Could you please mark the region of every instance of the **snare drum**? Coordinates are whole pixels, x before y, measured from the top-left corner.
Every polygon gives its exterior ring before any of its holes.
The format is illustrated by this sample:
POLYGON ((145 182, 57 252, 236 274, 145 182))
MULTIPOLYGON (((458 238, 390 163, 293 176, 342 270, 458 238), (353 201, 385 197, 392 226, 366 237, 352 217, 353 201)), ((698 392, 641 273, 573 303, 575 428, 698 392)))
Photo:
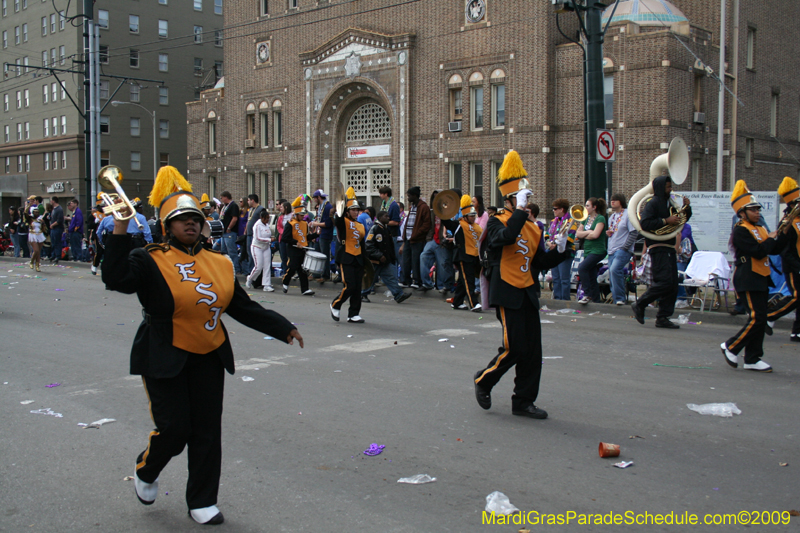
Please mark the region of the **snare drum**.
POLYGON ((303 269, 310 274, 317 276, 321 276, 324 270, 324 267, 327 260, 326 256, 322 253, 311 251, 307 251, 302 266, 303 269))
POLYGON ((203 233, 213 238, 219 238, 223 236, 224 230, 223 222, 219 220, 207 220, 206 223, 207 229, 203 233))

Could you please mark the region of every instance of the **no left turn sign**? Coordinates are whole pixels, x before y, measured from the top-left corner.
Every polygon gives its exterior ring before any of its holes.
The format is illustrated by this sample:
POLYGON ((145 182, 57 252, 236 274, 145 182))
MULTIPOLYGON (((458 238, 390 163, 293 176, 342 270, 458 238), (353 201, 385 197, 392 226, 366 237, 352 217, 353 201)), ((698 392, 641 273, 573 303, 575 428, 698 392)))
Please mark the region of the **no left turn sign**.
POLYGON ((616 150, 615 135, 615 131, 610 130, 597 129, 597 141, 596 145, 597 149, 597 161, 604 162, 611 162, 615 161, 616 150))

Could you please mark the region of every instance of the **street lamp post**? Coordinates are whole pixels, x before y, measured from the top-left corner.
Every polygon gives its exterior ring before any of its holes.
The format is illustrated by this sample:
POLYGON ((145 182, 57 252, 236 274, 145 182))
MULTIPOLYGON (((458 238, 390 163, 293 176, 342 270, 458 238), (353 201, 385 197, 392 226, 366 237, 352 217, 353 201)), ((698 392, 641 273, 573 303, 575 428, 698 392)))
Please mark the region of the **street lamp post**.
POLYGON ((146 108, 140 104, 132 102, 115 101, 110 102, 112 106, 116 107, 120 105, 131 105, 136 106, 144 110, 152 121, 153 129, 153 180, 155 180, 157 174, 158 168, 156 145, 156 111, 151 112, 146 108))

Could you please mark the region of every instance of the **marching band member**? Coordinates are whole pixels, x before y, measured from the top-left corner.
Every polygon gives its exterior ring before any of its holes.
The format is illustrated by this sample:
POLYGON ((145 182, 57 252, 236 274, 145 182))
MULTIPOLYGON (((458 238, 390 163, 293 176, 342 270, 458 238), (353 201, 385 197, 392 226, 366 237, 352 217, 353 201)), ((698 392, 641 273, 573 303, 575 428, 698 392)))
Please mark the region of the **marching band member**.
POLYGON ((510 368, 516 364, 516 375, 514 393, 512 397, 512 414, 540 419, 547 418, 547 412, 534 405, 538 395, 542 363, 541 327, 539 316, 539 303, 531 270, 542 270, 554 267, 573 256, 573 246, 565 235, 556 237, 557 249, 545 254, 543 234, 538 225, 528 220, 528 214, 525 210, 531 191, 525 187, 527 180, 520 182, 527 174, 518 153, 512 150, 506 156, 497 176, 498 187, 505 200, 505 209, 501 209, 487 224, 488 267, 485 271, 490 284, 490 305, 497 307, 496 315, 503 328, 503 346, 485 369, 478 371, 473 378, 477 403, 484 409, 491 408, 491 390, 510 368))
POLYGON ((315 292, 308 287, 309 278, 308 274, 303 267, 303 263, 308 245, 310 240, 316 238, 316 235, 309 235, 308 224, 304 219, 307 214, 304 204, 305 195, 300 195, 292 202, 293 216, 285 225, 284 230, 281 236, 281 241, 287 245, 287 270, 282 279, 282 286, 284 294, 288 292, 290 280, 298 273, 302 294, 310 296, 315 292))
MULTIPOLYGON (((776 320, 797 309, 800 298, 800 237, 800 216, 795 216, 784 229, 785 237, 779 236, 781 239, 785 239, 785 244, 781 254, 783 269, 792 294, 788 299, 782 300, 781 305, 767 314, 768 318, 766 334, 770 336, 776 320)), ((785 177, 778 190, 782 200, 787 204, 784 216, 789 216, 792 211, 797 208, 800 203, 800 188, 795 180, 789 177, 785 177)), ((790 340, 794 342, 800 342, 800 312, 793 323, 790 340)))
POLYGON ((469 195, 462 195, 460 203, 460 208, 462 217, 459 221, 451 220, 442 220, 442 224, 453 233, 456 247, 453 260, 460 275, 451 306, 454 309, 469 309, 475 312, 481 312, 481 304, 475 295, 475 279, 480 267, 478 248, 483 229, 476 221, 477 212, 469 195), (467 304, 464 302, 466 296, 467 304))
POLYGON ((102 275, 106 288, 128 294, 136 293, 143 306, 144 319, 136 335, 131 352, 130 374, 141 375, 156 429, 150 433, 148 447, 137 457, 134 475, 136 497, 145 505, 152 505, 157 497, 159 475, 170 460, 188 446, 188 477, 186 498, 191 518, 202 524, 221 524, 225 518, 216 506, 221 468, 221 421, 225 370, 234 374, 234 360, 230 340, 219 316, 225 312, 246 326, 290 344, 296 339, 302 348, 304 339, 286 318, 253 302, 235 278, 231 262, 227 256, 205 250, 198 241, 205 218, 189 185, 173 166, 164 166, 158 173, 149 202, 159 209, 168 242, 131 250, 131 236, 127 232, 128 220, 115 221, 113 233, 108 239, 102 275))
POLYGON ((356 220, 359 213, 359 206, 354 190, 351 186, 347 191, 344 218, 335 214, 334 223, 336 229, 337 245, 335 257, 344 286, 341 292, 333 301, 330 306, 332 319, 338 322, 340 318, 340 310, 345 301, 350 300, 347 322, 363 323, 364 319, 360 317, 362 281, 364 273, 364 265, 363 242, 365 238, 364 226, 356 220))
POLYGON ((776 232, 769 233, 759 222, 761 206, 751 194, 744 181, 739 179, 734 188, 731 199, 731 206, 740 218, 733 231, 732 240, 735 251, 735 268, 733 279, 737 294, 742 300, 749 318, 747 324, 737 333, 720 346, 726 362, 733 368, 738 368, 738 354, 745 349, 744 369, 762 372, 772 372, 772 367, 761 359, 763 352, 763 340, 767 323, 767 305, 770 287, 774 286, 768 257, 776 247, 782 246, 786 239, 776 240, 776 232))

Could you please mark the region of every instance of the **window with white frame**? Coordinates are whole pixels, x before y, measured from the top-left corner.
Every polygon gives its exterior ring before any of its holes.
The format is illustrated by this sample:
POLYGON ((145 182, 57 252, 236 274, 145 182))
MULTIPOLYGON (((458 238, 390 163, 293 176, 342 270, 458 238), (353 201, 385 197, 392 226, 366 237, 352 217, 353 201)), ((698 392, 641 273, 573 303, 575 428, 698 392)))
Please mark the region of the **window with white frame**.
POLYGON ((204 27, 195 25, 194 28, 194 42, 197 43, 202 43, 203 41, 203 28, 204 27))
POLYGON ((42 65, 43 67, 47 67, 48 65, 48 54, 46 50, 42 52, 42 65))
POLYGON ((109 29, 109 14, 108 10, 98 9, 98 15, 97 22, 98 26, 105 29, 109 29))
POLYGON ((169 58, 167 53, 159 53, 158 58, 158 67, 160 72, 167 72, 169 64, 168 65, 169 58))
POLYGON ((59 31, 63 31, 65 28, 65 24, 66 20, 65 11, 60 11, 59 14, 59 31))
POLYGON ((162 139, 169 139, 169 120, 160 119, 159 122, 159 137, 162 139))
POLYGON ((25 122, 24 125, 24 138, 25 140, 29 140, 30 138, 30 124, 29 122, 25 122))
POLYGON ((248 173, 247 176, 247 193, 248 195, 253 194, 255 194, 255 174, 253 173, 248 173))
POLYGON ((195 12, 196 11, 202 11, 202 0, 193 0, 193 4, 195 12))
POLYGON ((269 128, 268 125, 269 123, 268 118, 269 112, 264 107, 266 103, 262 103, 260 107, 260 122, 261 144, 261 148, 266 148, 269 146, 268 139, 269 128))
POLYGON ((129 32, 134 34, 138 34, 140 26, 139 23, 139 15, 129 15, 129 32))
POLYGON ((139 68, 139 51, 134 49, 130 49, 129 52, 129 66, 133 68, 139 68))
POLYGON ((470 196, 483 196, 483 162, 470 162, 470 196))
POLYGON ((130 94, 129 99, 130 102, 139 102, 140 100, 140 86, 137 84, 131 84, 129 87, 130 94))
POLYGON ((44 156, 44 160, 43 169, 46 170, 50 170, 50 153, 45 151, 44 156))
POLYGON ((168 36, 168 21, 166 20, 160 19, 158 22, 158 36, 162 38, 167 38, 168 36))
POLYGON ((100 118, 100 132, 103 134, 109 134, 110 132, 110 117, 108 116, 101 115, 100 118))
POLYGON ((140 136, 140 119, 135 117, 130 117, 130 135, 136 137, 140 136))
POLYGON ((28 39, 28 24, 26 23, 22 25, 22 41, 27 43, 28 39))
MULTIPOLYGON (((4 112, 8 112, 9 110, 9 96, 6 92, 6 94, 4 94, 4 112)), ((46 91, 46 87, 45 85, 45 89, 46 91)))
POLYGON ((50 15, 50 29, 51 33, 55 33, 56 31, 57 17, 56 13, 54 13, 50 15))
POLYGON ((64 45, 59 46, 59 57, 60 65, 65 65, 66 59, 66 49, 64 45))
POLYGON ((8 34, 7 30, 3 30, 2 33, 2 44, 4 49, 8 47, 8 34))
POLYGON ((141 153, 131 151, 131 161, 130 163, 132 171, 141 171, 141 153))
POLYGON ((223 0, 214 0, 214 14, 218 15, 222 15, 223 13, 223 0))
POLYGON ((53 170, 57 170, 59 168, 58 165, 58 152, 52 152, 51 158, 52 160, 52 166, 53 170))
POLYGON ((203 58, 199 58, 195 57, 194 60, 194 72, 195 76, 202 76, 203 72, 203 58))
POLYGON ((269 14, 269 0, 260 0, 259 5, 260 3, 260 14, 261 16, 265 16, 269 14))
POLYGON ((67 116, 63 115, 60 117, 61 129, 61 134, 64 135, 67 133, 66 117, 67 116))
POLYGON ((51 101, 56 102, 58 97, 58 85, 55 81, 51 85, 51 101))
POLYGON ((23 157, 24 156, 20 155, 18 156, 17 157, 17 166, 18 172, 23 172, 24 165, 23 161, 23 157))
POLYGON ((29 58, 28 56, 24 56, 22 60, 24 67, 24 71, 26 74, 29 73, 30 69, 29 68, 29 58))
POLYGON ((41 18, 41 22, 42 36, 46 36, 48 32, 48 27, 47 18, 46 16, 41 18))
POLYGON ((216 195, 216 178, 213 176, 209 176, 208 181, 208 193, 209 197, 214 198, 216 195))
POLYGON ((169 103, 169 87, 165 87, 161 86, 163 87, 159 87, 159 104, 162 105, 168 105, 169 103))
POLYGON ((214 44, 219 47, 223 46, 223 31, 221 30, 215 30, 214 33, 214 44))
POLYGON ((255 140, 256 136, 256 118, 253 105, 253 110, 248 112, 246 116, 246 134, 245 138, 248 140, 255 140))
POLYGON ((278 147, 282 146, 282 136, 283 132, 282 123, 282 109, 280 101, 276 101, 273 105, 272 119, 273 127, 273 138, 274 146, 278 147))
POLYGON ((29 99, 30 101, 29 94, 29 89, 25 89, 24 92, 24 107, 27 108, 29 107, 29 99))
POLYGON ((98 59, 101 64, 109 64, 109 45, 99 45, 99 50, 98 59))
POLYGON ((51 129, 53 137, 58 135, 58 117, 52 117, 51 122, 52 120, 52 125, 51 129))
POLYGON ((158 3, 161 5, 168 5, 168 0, 158 0, 158 3))
POLYGON ((210 154, 216 154, 216 120, 208 122, 208 146, 210 154))
POLYGON ((748 27, 747 31, 746 44, 746 68, 751 69, 755 69, 755 57, 756 35, 756 29, 753 27, 748 27))
POLYGON ((288 6, 290 9, 294 9, 298 8, 298 4, 297 0, 288 0, 288 6))
POLYGON ((5 160, 5 173, 10 173, 10 171, 11 157, 6 157, 5 160))
POLYGON ((106 166, 110 164, 110 151, 108 150, 101 150, 100 155, 100 165, 101 167, 106 166))
POLYGON ((453 189, 463 190, 462 165, 461 163, 450 163, 449 174, 449 178, 450 188, 453 189))
MULTIPOLYGON (((490 178, 490 183, 492 183, 491 189, 492 189, 490 201, 490 205, 498 206, 502 207, 504 204, 503 196, 499 188, 495 179, 490 178)), ((502 161, 491 161, 491 176, 496 176, 499 170, 502 165, 502 161)))
POLYGON ((491 107, 492 129, 503 129, 505 126, 505 72, 501 69, 496 69, 492 74, 490 78, 491 84, 491 107))
POLYGON ((101 80, 99 83, 99 95, 101 99, 108 99, 109 97, 109 81, 105 80, 101 80))
POLYGON ((456 74, 451 77, 449 83, 450 87, 449 92, 450 118, 450 122, 463 120, 463 89, 460 87, 453 87, 453 85, 462 83, 462 79, 460 75, 456 74))
POLYGON ((50 122, 49 119, 44 119, 43 122, 43 137, 49 137, 50 134, 49 131, 50 122))
POLYGON ((160 153, 159 156, 159 167, 162 167, 170 165, 169 160, 169 154, 167 153, 160 153))
POLYGON ((10 129, 9 125, 5 125, 4 128, 4 141, 5 143, 9 143, 10 141, 10 129))
POLYGON ((16 108, 21 110, 22 106, 22 91, 17 90, 19 91, 16 91, 16 108))
POLYGON ((66 89, 65 84, 62 80, 60 83, 61 100, 65 100, 66 98, 66 89))
POLYGON ((5 17, 7 16, 7 1, 9 0, 2 0, 2 16, 5 17))
POLYGON ((62 151, 61 154, 61 166, 62 170, 67 168, 67 151, 62 151))
POLYGON ((26 155, 25 158, 25 168, 26 172, 29 172, 31 169, 31 162, 30 155, 26 155))

